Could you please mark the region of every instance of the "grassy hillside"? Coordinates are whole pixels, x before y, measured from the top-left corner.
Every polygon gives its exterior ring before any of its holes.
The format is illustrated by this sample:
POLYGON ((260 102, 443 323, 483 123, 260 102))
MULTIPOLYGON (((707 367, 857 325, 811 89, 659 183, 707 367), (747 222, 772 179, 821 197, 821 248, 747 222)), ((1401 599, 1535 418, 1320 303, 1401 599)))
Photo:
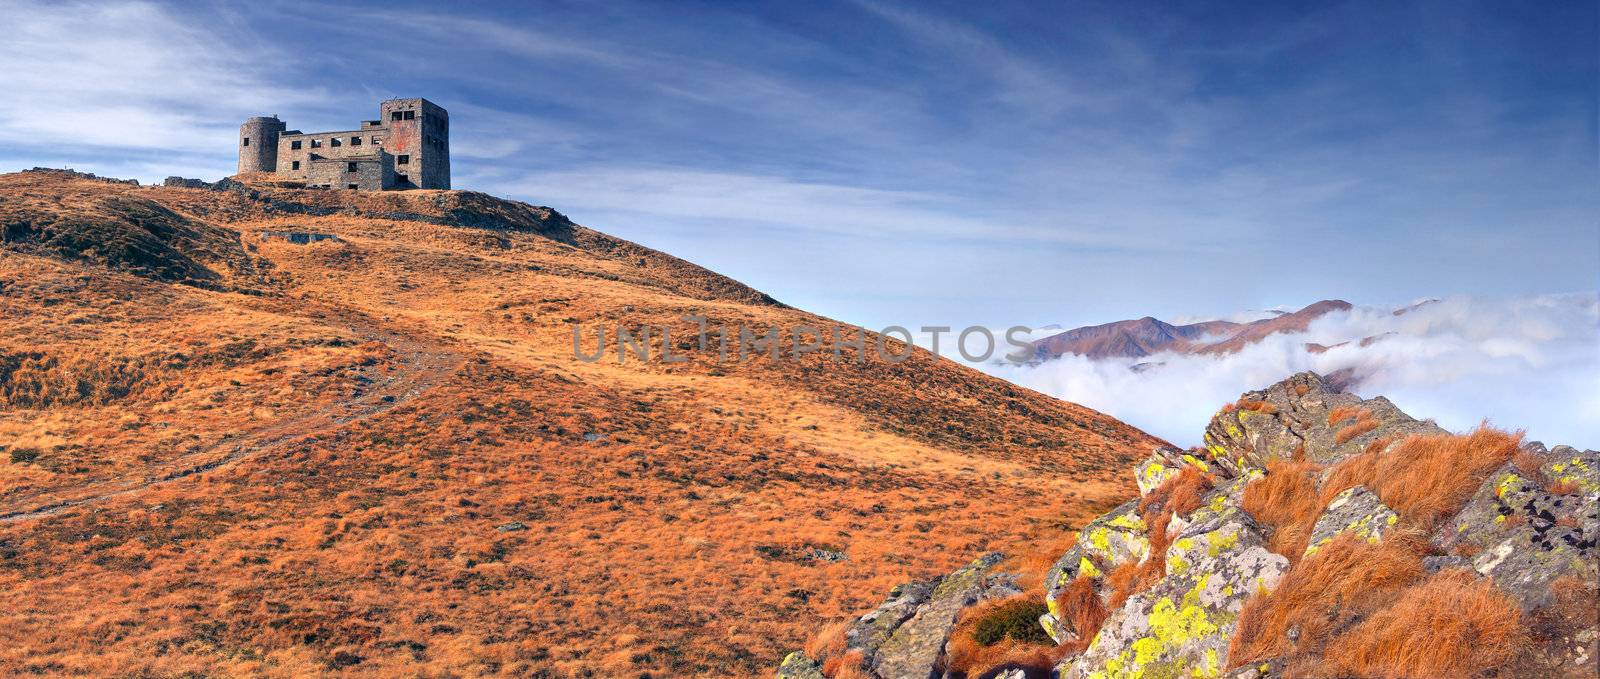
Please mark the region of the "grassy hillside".
POLYGON ((986 550, 1048 549, 1072 529, 1134 493, 1122 470, 1158 442, 1104 415, 1012 386, 920 351, 905 363, 838 363, 824 353, 796 360, 726 363, 683 345, 684 363, 573 359, 573 326, 606 324, 672 326, 675 344, 693 336, 692 313, 717 326, 835 325, 698 266, 573 224, 555 211, 466 192, 420 191, 377 195, 253 186, 227 190, 137 187, 48 171, 0 175, 0 539, 0 674, 293 675, 338 670, 376 675, 657 676, 761 674, 824 622, 862 608, 895 583, 947 571, 986 550), (338 238, 303 245, 261 236, 262 232, 317 232, 338 238))

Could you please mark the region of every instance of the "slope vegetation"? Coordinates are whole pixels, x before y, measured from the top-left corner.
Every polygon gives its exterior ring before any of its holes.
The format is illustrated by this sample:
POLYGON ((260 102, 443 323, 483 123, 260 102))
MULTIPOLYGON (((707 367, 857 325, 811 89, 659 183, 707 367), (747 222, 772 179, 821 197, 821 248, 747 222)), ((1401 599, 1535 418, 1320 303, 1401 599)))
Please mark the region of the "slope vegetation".
POLYGON ((467 192, 364 194, 233 183, 222 189, 130 186, 63 172, 0 174, 0 587, 0 675, 299 676, 335 671, 376 676, 749 676, 763 673, 822 622, 865 605, 874 590, 956 568, 984 551, 1051 543, 1133 490, 1119 471, 1160 442, 1101 414, 1015 387, 916 350, 906 362, 836 362, 829 353, 724 361, 694 346, 697 315, 713 329, 836 325, 685 261, 574 224, 556 211, 467 192), (574 359, 574 327, 590 352, 599 326, 655 329, 652 360, 617 360, 614 337, 602 361, 574 359), (660 361, 662 326, 684 362, 660 361))

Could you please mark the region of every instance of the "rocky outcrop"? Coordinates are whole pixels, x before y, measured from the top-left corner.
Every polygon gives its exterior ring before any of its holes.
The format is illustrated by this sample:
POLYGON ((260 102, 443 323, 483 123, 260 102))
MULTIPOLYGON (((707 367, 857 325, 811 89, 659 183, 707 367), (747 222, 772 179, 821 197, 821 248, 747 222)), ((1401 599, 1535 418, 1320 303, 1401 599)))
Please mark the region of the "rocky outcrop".
POLYGON ((1440 547, 1467 558, 1472 569, 1492 579, 1528 610, 1536 610, 1550 601, 1552 582, 1567 576, 1590 582, 1600 578, 1600 550, 1595 542, 1600 535, 1600 452, 1580 452, 1564 445, 1548 452, 1542 444, 1534 443, 1523 448, 1528 457, 1541 463, 1539 469, 1523 470, 1511 462, 1490 475, 1454 520, 1441 526, 1432 538, 1440 547))
POLYGON ((1381 501, 1376 494, 1361 486, 1357 486, 1342 491, 1331 500, 1315 523, 1305 554, 1310 555, 1340 534, 1351 533, 1370 542, 1376 543, 1398 524, 1398 515, 1381 501))
MULTIPOLYGON (((863 669, 882 679, 926 679, 943 674, 946 641, 962 610, 982 600, 1020 595, 1014 574, 996 572, 995 567, 1005 558, 999 553, 990 553, 951 573, 937 578, 897 586, 880 606, 859 618, 845 631, 845 653, 859 653, 863 669)), ((796 651, 785 658, 778 676, 811 679, 810 670, 819 672, 816 661, 796 651)))
POLYGON ((1432 422, 1414 420, 1381 396, 1366 400, 1330 389, 1316 373, 1300 373, 1267 389, 1243 394, 1236 408, 1216 414, 1203 435, 1206 467, 1226 476, 1238 476, 1251 469, 1263 470, 1269 460, 1294 457, 1297 452, 1313 462, 1330 463, 1361 451, 1368 444, 1382 437, 1396 438, 1416 434, 1447 433, 1432 422))
MULTIPOLYGON (((1329 487, 1339 462, 1365 453, 1350 470, 1408 449, 1402 444, 1414 436, 1448 434, 1433 423, 1414 419, 1383 398, 1363 399, 1331 387, 1317 374, 1303 372, 1261 391, 1250 392, 1215 416, 1206 429, 1204 450, 1157 449, 1131 470, 1140 495, 1082 526, 1073 545, 1056 558, 1043 583, 1047 612, 1038 621, 1065 657, 1052 668, 1006 668, 992 676, 1110 679, 1121 677, 1279 677, 1295 666, 1283 657, 1245 662, 1228 657, 1247 600, 1273 592, 1292 573, 1291 558, 1271 550, 1294 546, 1292 555, 1306 561, 1344 534, 1372 544, 1391 540, 1419 560, 1411 572, 1490 583, 1506 600, 1513 618, 1519 605, 1530 632, 1512 676, 1583 676, 1600 658, 1600 626, 1581 602, 1600 596, 1600 453, 1534 443, 1485 478, 1476 470, 1450 497, 1462 497, 1483 477, 1471 498, 1436 522, 1431 536, 1384 501, 1382 484, 1329 487), (1260 523, 1245 507, 1248 488, 1276 473, 1300 473, 1318 500, 1299 527, 1309 539, 1274 541, 1276 526, 1260 523), (1097 605, 1104 607, 1103 621, 1062 607, 1097 605), (1280 458, 1304 464, 1267 467, 1280 458)), ((875 677, 939 677, 943 652, 961 609, 995 593, 986 575, 993 564, 982 560, 941 580, 902 586, 849 630, 849 647, 863 650, 875 677)), ((1500 456, 1516 451, 1507 435, 1500 456)), ((1298 628, 1285 632, 1294 645, 1298 628)), ((1345 618, 1345 629, 1362 620, 1345 618)))
POLYGON ((1063 678, 1078 679, 1111 676, 1218 676, 1223 668, 1230 637, 1244 601, 1254 592, 1273 588, 1288 566, 1288 560, 1265 549, 1262 533, 1246 515, 1238 514, 1224 520, 1219 519, 1192 526, 1165 553, 1167 576, 1149 590, 1133 596, 1104 623, 1086 652, 1057 669, 1063 678))

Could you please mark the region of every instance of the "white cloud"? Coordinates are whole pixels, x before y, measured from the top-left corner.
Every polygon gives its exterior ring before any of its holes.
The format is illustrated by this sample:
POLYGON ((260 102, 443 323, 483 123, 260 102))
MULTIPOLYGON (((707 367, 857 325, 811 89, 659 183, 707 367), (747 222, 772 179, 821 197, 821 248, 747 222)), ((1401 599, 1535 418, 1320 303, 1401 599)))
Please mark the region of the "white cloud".
POLYGON ((0 25, 6 26, 6 37, 0 44, 0 90, 7 93, 5 116, 0 117, 0 142, 13 147, 148 150, 201 154, 225 153, 231 150, 242 111, 257 113, 309 105, 325 96, 314 89, 276 87, 268 76, 270 69, 283 69, 287 56, 264 47, 254 46, 239 31, 228 31, 240 39, 218 40, 221 29, 196 16, 179 17, 160 5, 141 2, 92 3, 67 6, 23 1, 0 4, 0 25))
POLYGON ((1531 438, 1583 447, 1600 446, 1600 295, 1589 293, 1512 298, 1453 297, 1395 317, 1388 308, 1359 307, 1316 320, 1305 333, 1274 335, 1233 355, 1219 356, 1160 354, 1141 360, 1090 360, 1072 355, 1033 366, 985 365, 983 369, 1015 383, 1101 410, 1180 445, 1196 444, 1206 422, 1221 404, 1233 401, 1244 391, 1265 387, 1297 371, 1313 370, 1325 375, 1348 368, 1364 377, 1354 391, 1365 396, 1385 395, 1414 417, 1435 419, 1447 429, 1462 430, 1486 418, 1502 427, 1527 429, 1531 438), (1307 341, 1329 345, 1355 340, 1317 355, 1305 350, 1307 341), (1129 369, 1133 363, 1160 364, 1139 372, 1129 369), (1363 347, 1359 339, 1394 333, 1363 347))

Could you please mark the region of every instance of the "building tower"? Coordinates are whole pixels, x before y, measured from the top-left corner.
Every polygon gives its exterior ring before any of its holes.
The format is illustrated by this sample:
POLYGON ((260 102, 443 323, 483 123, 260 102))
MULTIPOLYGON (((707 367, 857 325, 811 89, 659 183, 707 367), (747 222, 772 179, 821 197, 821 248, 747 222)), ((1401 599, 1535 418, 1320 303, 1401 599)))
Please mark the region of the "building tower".
POLYGON ((279 136, 286 128, 285 124, 275 116, 259 116, 250 118, 240 127, 240 137, 238 167, 238 173, 255 172, 274 172, 277 168, 277 161, 279 136))
POLYGON ((451 189, 449 149, 449 117, 445 109, 423 98, 388 99, 380 104, 380 119, 389 132, 384 151, 393 157, 396 188, 451 189))

